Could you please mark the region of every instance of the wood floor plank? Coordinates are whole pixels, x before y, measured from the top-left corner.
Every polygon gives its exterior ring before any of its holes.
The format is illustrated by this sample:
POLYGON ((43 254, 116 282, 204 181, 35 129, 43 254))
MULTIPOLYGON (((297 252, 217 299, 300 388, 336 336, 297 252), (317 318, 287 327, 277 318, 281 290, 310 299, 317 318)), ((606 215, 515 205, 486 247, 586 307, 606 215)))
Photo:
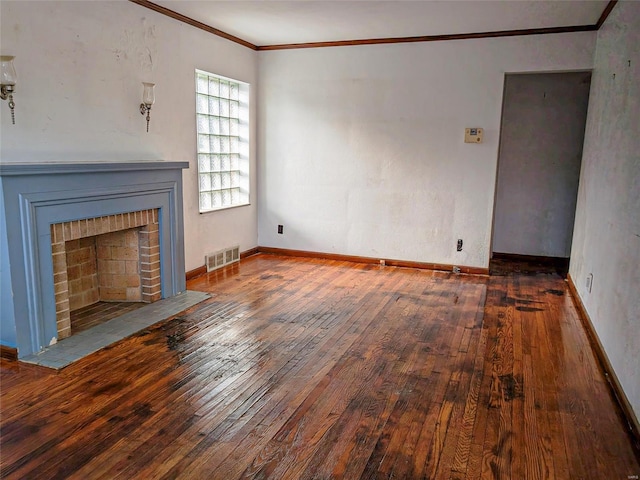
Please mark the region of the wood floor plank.
MULTIPOLYGON (((483 376, 484 357, 487 343, 487 331, 484 327, 482 309, 478 308, 476 315, 477 342, 475 344, 475 348, 469 348, 467 356, 469 360, 473 362, 472 371, 468 394, 465 400, 465 405, 458 439, 451 469, 453 479, 462 479, 466 477, 466 473, 469 469, 469 465, 471 458, 471 447, 473 439, 473 434, 476 423, 481 423, 478 419, 480 389, 483 376)), ((486 299, 486 290, 484 290, 482 296, 486 299)))
POLYGON ((421 270, 260 254, 190 281, 188 288, 210 292, 211 299, 83 359, 59 372, 0 359, 0 478, 7 479, 37 478, 104 479, 200 478, 230 480, 245 478, 304 479, 412 478, 448 479, 625 478, 640 474, 640 467, 562 278, 554 274, 509 274, 491 277, 477 277, 421 270))

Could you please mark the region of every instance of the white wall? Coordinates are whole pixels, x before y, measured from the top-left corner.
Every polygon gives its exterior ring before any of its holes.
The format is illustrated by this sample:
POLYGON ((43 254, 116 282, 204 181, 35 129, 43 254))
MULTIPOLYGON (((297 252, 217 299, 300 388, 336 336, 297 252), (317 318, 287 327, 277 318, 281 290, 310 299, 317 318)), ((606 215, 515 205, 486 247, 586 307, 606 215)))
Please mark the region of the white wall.
POLYGON ((0 153, 3 162, 150 160, 190 161, 190 169, 183 172, 186 270, 204 265, 204 254, 238 243, 243 251, 257 246, 256 175, 252 178, 251 192, 252 206, 199 215, 198 209, 195 119, 194 70, 198 68, 250 83, 252 87, 251 171, 256 172, 256 145, 255 138, 257 63, 257 53, 129 2, 121 1, 74 1, 16 2, 3 0, 0 4, 2 55, 14 54, 18 80, 16 91, 16 126, 12 125, 6 102, 0 105, 2 140, 0 153), (142 81, 156 82, 156 102, 151 113, 150 133, 145 132, 145 119, 138 111, 142 93, 142 81))
POLYGON ((363 46, 261 52, 259 59, 259 245, 383 258, 488 267, 504 72, 591 69, 596 33, 568 34, 407 44, 363 46), (463 143, 464 127, 483 127, 485 136, 483 145, 463 143), (464 239, 464 251, 456 253, 456 238, 464 239), (277 224, 284 224, 284 235, 277 235, 277 224))
POLYGON ((570 274, 609 359, 636 414, 640 418, 640 290, 640 136, 640 2, 619 2, 599 32, 598 36, 587 123, 571 259, 570 274), (589 273, 594 274, 591 294, 586 290, 586 278, 589 273))

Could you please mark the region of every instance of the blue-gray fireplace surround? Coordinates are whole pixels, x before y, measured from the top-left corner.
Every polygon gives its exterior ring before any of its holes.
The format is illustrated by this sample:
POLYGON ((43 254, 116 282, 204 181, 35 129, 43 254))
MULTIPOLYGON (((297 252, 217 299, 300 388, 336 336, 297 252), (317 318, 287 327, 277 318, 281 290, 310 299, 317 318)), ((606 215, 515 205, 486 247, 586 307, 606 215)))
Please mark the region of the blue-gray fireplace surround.
POLYGON ((161 281, 162 298, 169 298, 186 290, 182 193, 182 169, 188 168, 188 162, 141 161, 137 162, 63 163, 0 163, 0 346, 17 349, 19 358, 39 352, 57 341, 57 333, 50 226, 53 224, 149 209, 159 209, 161 281))

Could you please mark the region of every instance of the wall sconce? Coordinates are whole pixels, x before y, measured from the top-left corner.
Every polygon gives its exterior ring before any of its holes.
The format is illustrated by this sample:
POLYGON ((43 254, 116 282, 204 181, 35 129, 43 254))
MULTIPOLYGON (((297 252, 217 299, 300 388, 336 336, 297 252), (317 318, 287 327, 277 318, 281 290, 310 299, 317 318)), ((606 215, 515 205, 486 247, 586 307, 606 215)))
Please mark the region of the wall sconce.
POLYGON ((155 83, 142 82, 144 88, 143 89, 142 103, 140 105, 140 112, 142 115, 146 115, 147 128, 147 132, 149 131, 150 113, 151 108, 155 101, 154 89, 155 83))
POLYGON ((13 97, 14 88, 17 80, 17 77, 13 63, 14 56, 0 56, 0 97, 3 101, 8 99, 8 105, 11 110, 12 124, 15 124, 15 111, 14 113, 15 104, 13 97))

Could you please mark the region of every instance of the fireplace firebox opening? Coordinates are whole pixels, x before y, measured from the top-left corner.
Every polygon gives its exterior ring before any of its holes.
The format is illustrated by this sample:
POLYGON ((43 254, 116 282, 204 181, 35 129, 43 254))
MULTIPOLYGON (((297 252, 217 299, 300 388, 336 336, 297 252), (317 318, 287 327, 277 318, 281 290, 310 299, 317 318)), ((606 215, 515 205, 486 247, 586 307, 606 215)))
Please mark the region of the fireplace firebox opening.
POLYGON ((51 224, 51 240, 58 341, 68 337, 73 333, 72 313, 99 302, 129 303, 134 302, 151 303, 161 298, 161 279, 158 208, 139 211, 51 224))

